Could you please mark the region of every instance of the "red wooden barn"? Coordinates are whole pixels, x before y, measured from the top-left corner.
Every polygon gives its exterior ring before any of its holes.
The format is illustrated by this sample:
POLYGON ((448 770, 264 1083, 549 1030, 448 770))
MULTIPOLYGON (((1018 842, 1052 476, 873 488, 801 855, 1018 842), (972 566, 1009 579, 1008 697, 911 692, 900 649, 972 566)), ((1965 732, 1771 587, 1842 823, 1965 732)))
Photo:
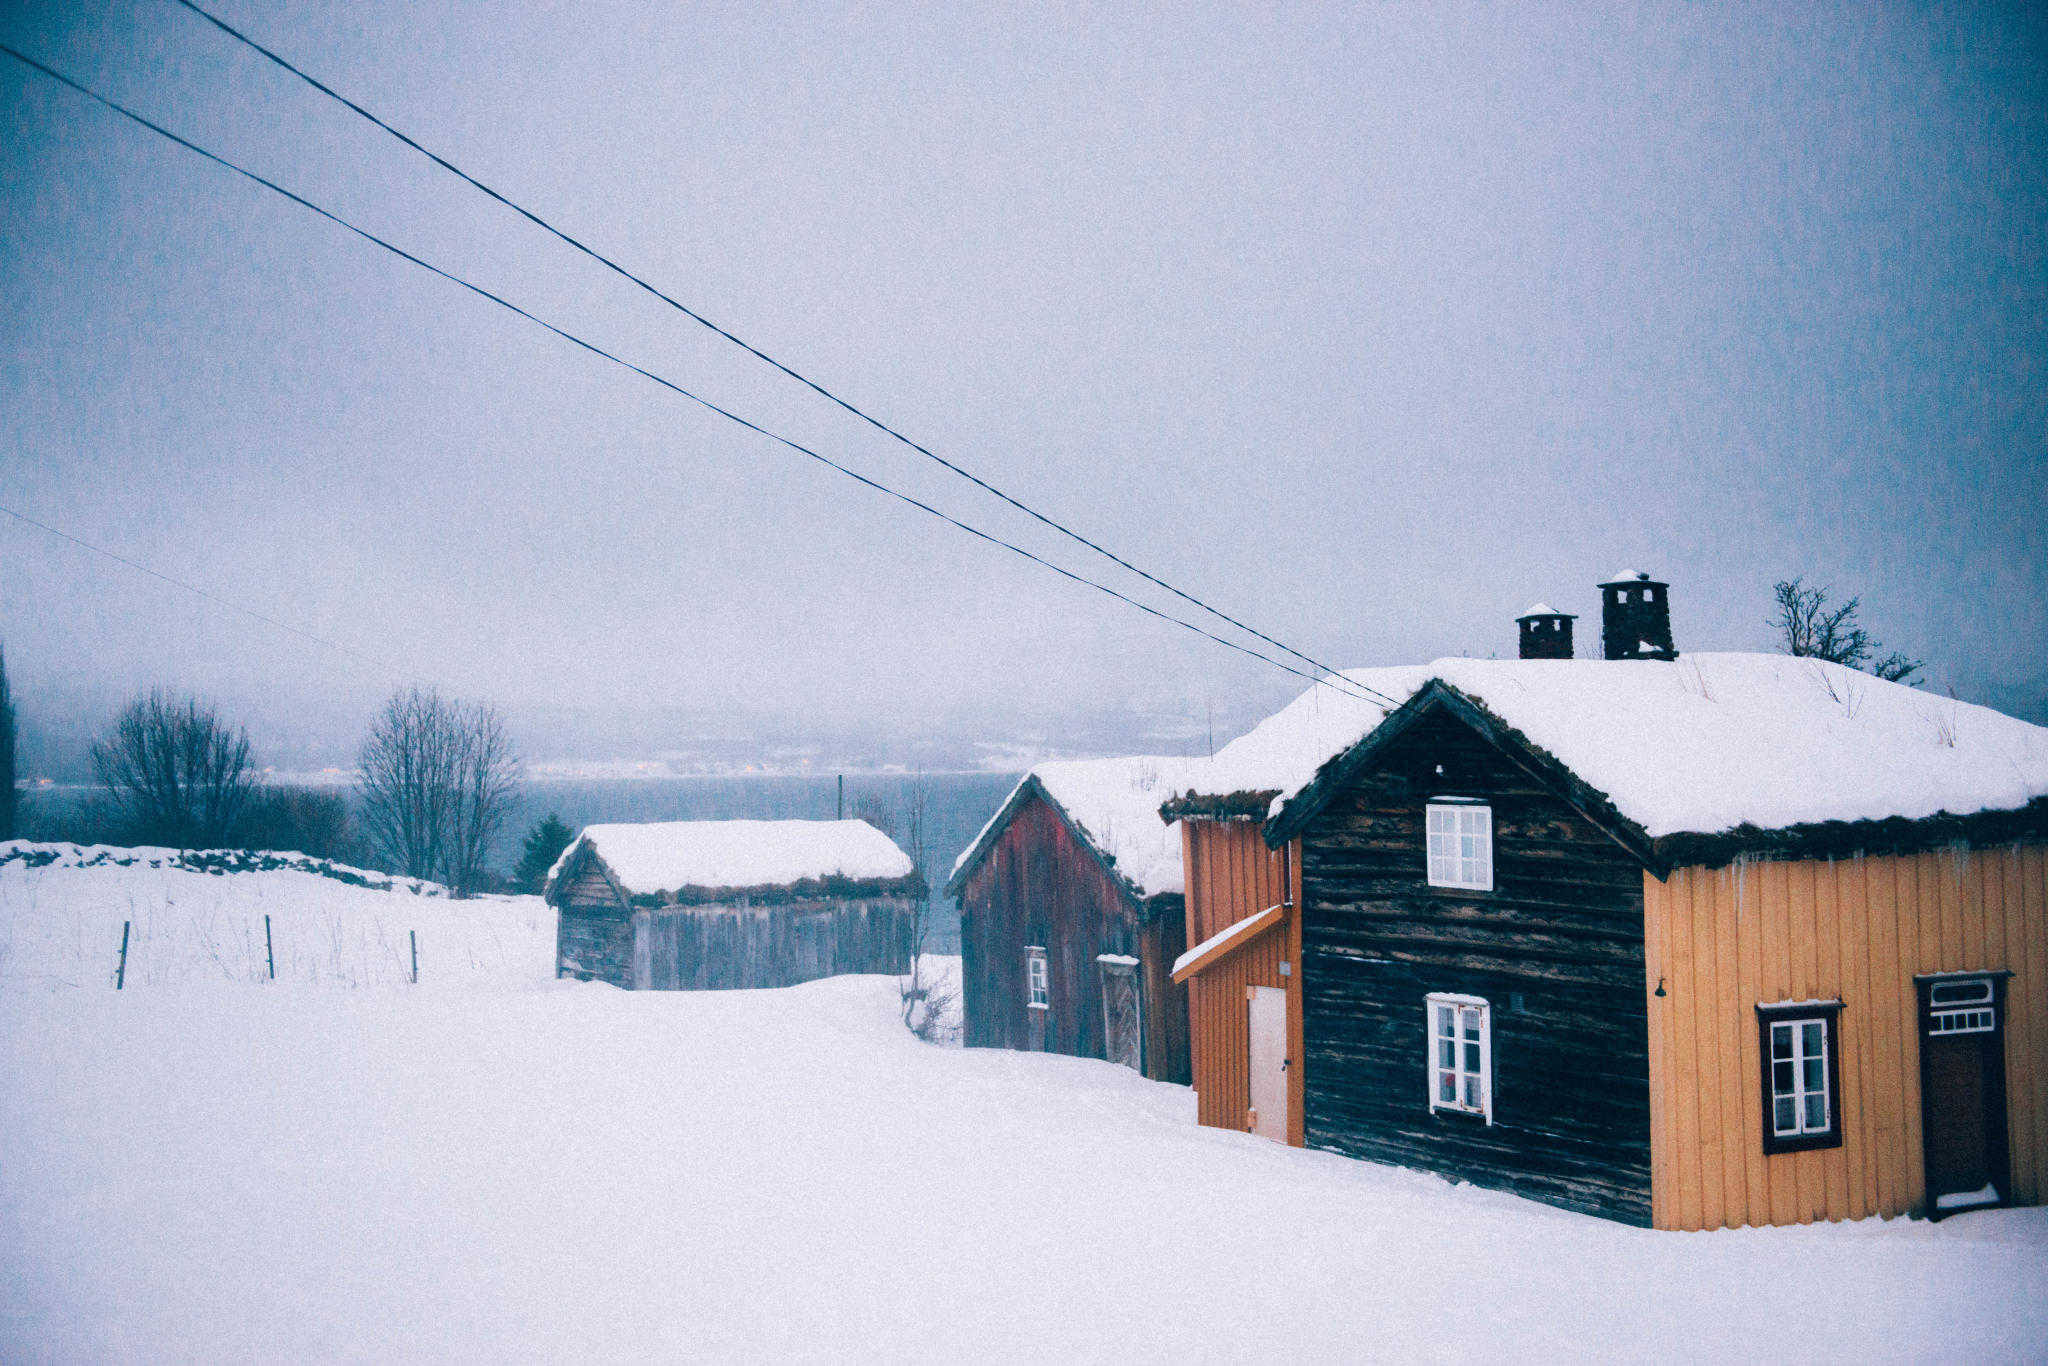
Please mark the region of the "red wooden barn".
POLYGON ((957 863, 945 890, 961 905, 965 1045, 1054 1052, 1123 1063, 1158 1081, 1189 1081, 1186 990, 1171 981, 1171 965, 1186 945, 1180 831, 1161 822, 1158 808, 1194 760, 1142 757, 1046 763, 1029 772, 957 863))

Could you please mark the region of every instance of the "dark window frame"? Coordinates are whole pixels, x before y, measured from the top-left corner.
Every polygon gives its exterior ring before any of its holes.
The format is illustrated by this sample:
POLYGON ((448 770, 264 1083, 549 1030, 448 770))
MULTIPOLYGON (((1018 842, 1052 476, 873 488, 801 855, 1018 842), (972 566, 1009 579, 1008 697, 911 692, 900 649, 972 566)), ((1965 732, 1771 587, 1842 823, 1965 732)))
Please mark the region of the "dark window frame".
POLYGON ((1845 1002, 1833 1000, 1807 1003, 1757 1004, 1759 1061, 1761 1081, 1761 1127, 1762 1151, 1767 1155, 1829 1149, 1844 1146, 1844 1131, 1841 1091, 1842 1061, 1840 1043, 1839 1017, 1845 1002), (1772 1025, 1820 1018, 1824 1022, 1828 1068, 1827 1084, 1830 1127, 1826 1132, 1781 1136, 1775 1132, 1771 1042, 1772 1025))

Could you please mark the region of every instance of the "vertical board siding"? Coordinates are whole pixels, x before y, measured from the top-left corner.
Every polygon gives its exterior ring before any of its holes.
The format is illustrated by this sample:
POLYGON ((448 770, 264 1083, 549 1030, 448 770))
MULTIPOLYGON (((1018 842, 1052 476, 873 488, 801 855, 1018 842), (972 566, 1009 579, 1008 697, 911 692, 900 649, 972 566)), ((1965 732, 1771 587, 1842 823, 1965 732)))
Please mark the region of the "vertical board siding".
MULTIPOLYGON (((1447 716, 1420 721, 1306 825, 1301 837, 1299 904, 1307 1143, 1358 1157, 1414 1167, 1636 1224, 1652 1223, 1653 1162, 1666 1153, 1682 1159, 1699 1195, 1698 1097, 1670 1109, 1684 1116, 1691 1145, 1653 1140, 1644 974, 1653 960, 1662 974, 1717 960, 1713 939, 1674 934, 1653 949, 1644 940, 1644 877, 1633 856, 1465 724, 1447 716), (1478 995, 1492 1003, 1494 1123, 1429 1109, 1425 996, 1432 991, 1478 995), (1493 807, 1494 890, 1470 893, 1426 885, 1425 805, 1433 792, 1483 798, 1493 807)), ((1695 1039, 1688 1020, 1660 1021, 1662 1045, 1694 1055, 1695 1039)))
POLYGON ((1740 860, 1725 869, 1680 868, 1663 884, 1644 874, 1645 982, 1651 1069, 1652 1220, 1659 1228, 1690 1229, 1835 1220, 1921 1211, 1925 1202, 1919 1067, 1920 1023, 1914 976, 1934 972, 2008 970, 2005 1046, 2012 1199, 2037 1204, 2048 1165, 2048 995, 2042 979, 2048 968, 2048 848, 2015 845, 1982 850, 1959 847, 1907 856, 1771 862, 1740 860), (1762 1070, 1754 1006, 1776 1000, 1842 999, 1836 1043, 1844 1143, 1838 1148, 1767 1156, 1762 1152, 1762 1070))
POLYGON ((732 903, 657 908, 643 912, 648 970, 646 985, 654 990, 721 990, 778 988, 841 974, 906 974, 917 906, 905 897, 756 905, 744 900, 732 903))
POLYGON ((1036 794, 1020 805, 963 887, 960 899, 963 967, 963 1043, 969 1047, 1028 1049, 1031 1043, 1025 946, 1038 945, 1047 949, 1050 1007, 1046 1014, 1045 1051, 1106 1060, 1100 954, 1139 957, 1145 1037, 1145 1074, 1157 1080, 1187 1080, 1186 1042, 1185 996, 1170 983, 1170 961, 1179 954, 1180 925, 1158 926, 1160 917, 1177 918, 1182 910, 1170 897, 1154 898, 1161 911, 1153 917, 1107 869, 1054 807, 1036 794))
MULTIPOLYGON (((1290 953, 1291 934, 1275 930, 1189 980, 1190 1059, 1201 1125, 1246 1130, 1249 1107, 1247 986, 1291 987, 1291 979, 1280 974, 1279 965, 1290 953)), ((1279 855, 1267 848, 1257 821, 1184 820, 1187 938, 1191 947, 1281 901, 1279 855)), ((1290 990, 1290 1021, 1296 1003, 1290 990)), ((1289 1118, 1298 1124, 1299 1104, 1289 1118)))

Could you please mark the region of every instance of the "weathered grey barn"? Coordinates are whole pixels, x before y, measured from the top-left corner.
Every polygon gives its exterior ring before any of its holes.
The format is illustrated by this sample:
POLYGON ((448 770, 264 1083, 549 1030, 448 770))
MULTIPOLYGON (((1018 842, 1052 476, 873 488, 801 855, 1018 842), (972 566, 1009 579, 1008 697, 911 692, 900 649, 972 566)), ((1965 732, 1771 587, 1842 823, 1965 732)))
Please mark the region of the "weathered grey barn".
POLYGON ((713 990, 780 987, 839 974, 901 974, 908 971, 915 917, 927 893, 923 879, 894 841, 861 820, 833 821, 742 821, 596 825, 585 828, 552 869, 543 895, 559 911, 557 975, 642 990, 713 990))

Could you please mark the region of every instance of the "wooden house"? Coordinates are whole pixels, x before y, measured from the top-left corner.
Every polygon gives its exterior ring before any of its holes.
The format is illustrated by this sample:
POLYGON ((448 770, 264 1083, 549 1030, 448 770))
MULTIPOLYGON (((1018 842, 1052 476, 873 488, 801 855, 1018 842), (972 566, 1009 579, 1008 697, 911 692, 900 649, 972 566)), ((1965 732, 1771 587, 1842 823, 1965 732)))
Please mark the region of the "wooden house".
MULTIPOLYGON (((1314 690, 1215 757, 1214 770, 1161 808, 1185 830, 1192 1045, 1202 1121, 1425 1170, 1633 1223, 1688 1230, 2039 1202, 2048 1168, 2048 802, 2048 730, 1812 659, 1691 653, 1673 660, 1444 660, 1426 667, 1355 671, 1314 690), (1286 1105, 1284 1133, 1264 1111, 1286 1105)), ((1631 629, 1629 642, 1668 651, 1668 639, 1631 629)))
POLYGON ((558 910, 557 975, 642 990, 707 990, 778 987, 838 974, 901 974, 908 971, 914 920, 927 889, 908 856, 886 836, 861 820, 832 821, 718 821, 586 826, 557 862, 546 883, 544 898, 558 910))
POLYGON ((960 905, 965 1045, 1054 1052, 1121 1063, 1157 1080, 1185 1083, 1189 1075, 1185 990, 1171 982, 1170 966, 1185 944, 1179 833, 1158 819, 1159 802, 1192 761, 1172 758, 1123 758, 1043 763, 1025 776, 956 864, 944 891, 960 905))

